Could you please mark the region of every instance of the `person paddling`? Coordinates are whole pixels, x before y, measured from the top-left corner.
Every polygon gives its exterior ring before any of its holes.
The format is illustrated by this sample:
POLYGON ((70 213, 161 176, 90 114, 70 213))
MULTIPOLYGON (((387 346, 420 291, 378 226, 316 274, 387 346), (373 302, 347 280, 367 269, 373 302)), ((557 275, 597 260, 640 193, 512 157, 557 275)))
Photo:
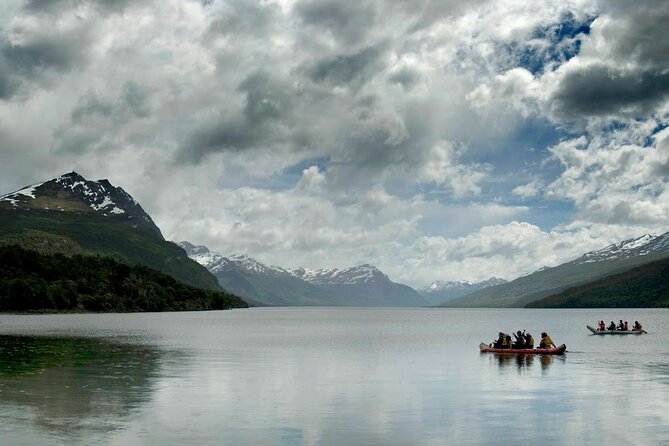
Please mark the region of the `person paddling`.
POLYGON ((603 320, 600 320, 599 323, 599 330, 601 331, 605 331, 606 329, 606 325, 603 320))
POLYGON ((539 348, 548 349, 552 347, 556 347, 555 343, 552 340, 546 332, 542 332, 541 334, 541 338, 539 346, 539 348))
POLYGON ((507 348, 506 336, 507 336, 505 333, 501 332, 498 333, 498 338, 493 344, 494 348, 507 348))
POLYGON ((527 349, 533 349, 534 347, 534 339, 530 333, 529 332, 525 334, 525 344, 524 348, 527 349))
POLYGON ((616 329, 616 325, 614 321, 611 321, 611 324, 608 326, 608 330, 615 331, 616 329))
POLYGON ((633 327, 632 331, 642 331, 643 329, 642 325, 637 321, 635 321, 633 327))

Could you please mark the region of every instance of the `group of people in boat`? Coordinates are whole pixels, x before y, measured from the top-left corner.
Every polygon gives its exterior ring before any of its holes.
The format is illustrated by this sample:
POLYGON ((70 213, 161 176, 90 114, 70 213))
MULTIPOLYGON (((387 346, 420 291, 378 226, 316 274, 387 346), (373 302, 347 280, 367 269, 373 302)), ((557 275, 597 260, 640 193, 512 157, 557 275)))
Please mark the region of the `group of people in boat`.
MULTIPOLYGON (((514 337, 513 341, 509 334, 503 332, 499 332, 498 339, 491 343, 490 346, 494 348, 509 349, 534 349, 534 343, 535 341, 532 335, 528 332, 518 330, 516 333, 512 333, 514 337)), ((537 348, 548 349, 556 347, 555 344, 546 332, 541 332, 541 339, 537 348)))
MULTIPOLYGON (((629 331, 628 321, 620 320, 618 325, 612 320, 608 327, 607 327, 604 321, 600 320, 598 323, 598 331, 629 331)), ((643 330, 642 325, 637 321, 635 321, 631 331, 639 331, 643 330)))

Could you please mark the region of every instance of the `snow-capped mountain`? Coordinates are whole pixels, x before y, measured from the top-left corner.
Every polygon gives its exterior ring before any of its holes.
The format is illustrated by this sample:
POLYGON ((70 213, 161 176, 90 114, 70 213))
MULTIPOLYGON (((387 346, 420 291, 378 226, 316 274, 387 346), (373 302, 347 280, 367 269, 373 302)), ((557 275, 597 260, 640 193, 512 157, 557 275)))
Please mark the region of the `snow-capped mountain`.
POLYGON ((484 281, 479 282, 463 281, 444 281, 436 280, 429 285, 418 290, 421 295, 432 304, 440 304, 456 298, 461 297, 478 290, 492 286, 499 285, 507 282, 506 280, 496 277, 492 277, 484 281))
POLYGON ((352 285, 364 283, 372 283, 376 281, 389 281, 389 277, 375 267, 367 264, 343 269, 325 269, 313 270, 302 268, 288 270, 291 274, 313 284, 322 285, 352 285))
POLYGON ((599 250, 586 253, 578 258, 554 267, 544 267, 533 272, 519 277, 508 283, 482 289, 448 302, 446 306, 479 307, 524 306, 530 303, 561 292, 568 288, 589 283, 613 274, 621 273, 652 262, 669 257, 669 232, 659 235, 646 234, 640 237, 613 244, 599 250))
POLYGON ((288 271, 278 267, 267 266, 246 255, 240 254, 234 254, 226 257, 219 253, 210 251, 205 245, 194 245, 186 241, 176 243, 187 252, 190 258, 196 261, 213 273, 233 269, 239 269, 259 274, 289 274, 288 271))
POLYGON ((197 246, 187 242, 178 243, 192 259, 204 266, 217 277, 221 286, 255 304, 282 306, 307 305, 340 306, 423 306, 428 303, 414 290, 408 286, 392 282, 387 275, 371 265, 363 265, 342 269, 327 269, 313 270, 304 268, 288 269, 277 266, 267 266, 246 255, 235 255, 227 256, 211 251, 204 246, 197 246))
POLYGON ((173 243, 165 241, 158 227, 132 196, 121 188, 113 186, 108 180, 90 181, 75 172, 71 172, 52 179, 31 185, 10 193, 0 194, 0 245, 15 245, 50 255, 55 253, 67 255, 81 254, 109 257, 130 265, 142 265, 165 273, 184 283, 200 288, 221 291, 217 279, 205 268, 188 257, 184 251, 173 243))
POLYGON ((0 209, 35 209, 44 210, 78 212, 82 213, 91 212, 123 222, 132 226, 144 228, 161 237, 160 231, 151 218, 133 198, 120 187, 115 187, 107 180, 89 181, 74 171, 53 179, 28 186, 14 192, 0 196, 0 209))
POLYGON ((600 250, 587 253, 572 262, 578 264, 596 262, 607 260, 623 259, 632 257, 648 255, 652 253, 665 251, 669 250, 669 232, 661 235, 647 234, 635 239, 629 239, 616 244, 612 244, 600 250))

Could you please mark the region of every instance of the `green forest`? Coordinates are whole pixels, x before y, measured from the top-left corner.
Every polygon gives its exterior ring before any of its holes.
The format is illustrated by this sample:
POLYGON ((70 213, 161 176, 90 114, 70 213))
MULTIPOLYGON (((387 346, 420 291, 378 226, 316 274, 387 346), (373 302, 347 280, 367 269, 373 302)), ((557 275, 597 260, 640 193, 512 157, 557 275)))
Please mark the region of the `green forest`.
POLYGON ((526 307, 535 308, 630 308, 669 307, 669 259, 663 259, 591 282, 570 288, 552 296, 530 303, 526 307))
POLYGON ((16 245, 0 246, 0 312, 48 312, 52 311, 113 312, 216 310, 248 307, 246 303, 238 297, 228 293, 197 288, 185 284, 168 275, 144 266, 132 266, 106 256, 48 254, 26 249, 16 245))

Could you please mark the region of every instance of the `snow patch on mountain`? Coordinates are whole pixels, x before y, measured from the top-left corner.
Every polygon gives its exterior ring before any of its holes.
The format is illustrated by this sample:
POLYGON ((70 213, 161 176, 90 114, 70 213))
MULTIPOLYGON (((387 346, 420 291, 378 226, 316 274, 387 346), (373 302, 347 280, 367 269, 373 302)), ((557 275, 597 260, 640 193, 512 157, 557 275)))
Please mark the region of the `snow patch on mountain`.
POLYGON ((113 186, 108 180, 89 181, 74 171, 50 180, 28 186, 11 193, 0 196, 0 203, 8 203, 13 208, 37 209, 82 212, 79 202, 97 213, 131 225, 135 227, 142 227, 151 231, 162 238, 160 231, 151 218, 129 194, 121 188, 113 186))
POLYGON ((661 235, 650 234, 646 234, 640 237, 623 241, 619 243, 612 244, 600 250, 587 253, 572 262, 575 264, 580 264, 612 260, 624 259, 638 256, 642 256, 657 252, 669 250, 669 232, 661 235))
POLYGON ((503 279, 495 277, 490 278, 481 282, 461 281, 446 281, 436 280, 427 286, 420 289, 419 292, 427 294, 454 291, 472 291, 488 287, 507 283, 507 281, 503 279))
POLYGON ((36 183, 13 192, 0 196, 0 201, 5 201, 11 203, 13 207, 18 207, 21 196, 28 197, 33 199, 37 197, 35 197, 35 190, 44 183, 36 183))
POLYGON ((188 256, 206 268, 213 273, 232 268, 237 268, 252 272, 259 274, 265 274, 288 273, 283 268, 265 265, 246 255, 242 254, 235 254, 228 256, 224 256, 220 253, 211 251, 204 245, 194 245, 186 241, 176 243, 187 252, 188 256))
POLYGON ((324 285, 347 285, 363 283, 369 283, 381 280, 390 280, 387 276, 375 267, 368 264, 342 269, 321 269, 315 270, 303 268, 288 270, 294 276, 313 284, 324 285))
POLYGON ((375 267, 367 264, 343 269, 313 269, 303 268, 287 269, 277 266, 268 266, 245 254, 235 254, 227 256, 209 250, 205 245, 194 245, 185 241, 176 243, 185 250, 189 256, 213 273, 231 268, 237 268, 258 274, 287 274, 316 285, 353 285, 365 283, 371 283, 382 280, 390 280, 387 276, 375 267))

